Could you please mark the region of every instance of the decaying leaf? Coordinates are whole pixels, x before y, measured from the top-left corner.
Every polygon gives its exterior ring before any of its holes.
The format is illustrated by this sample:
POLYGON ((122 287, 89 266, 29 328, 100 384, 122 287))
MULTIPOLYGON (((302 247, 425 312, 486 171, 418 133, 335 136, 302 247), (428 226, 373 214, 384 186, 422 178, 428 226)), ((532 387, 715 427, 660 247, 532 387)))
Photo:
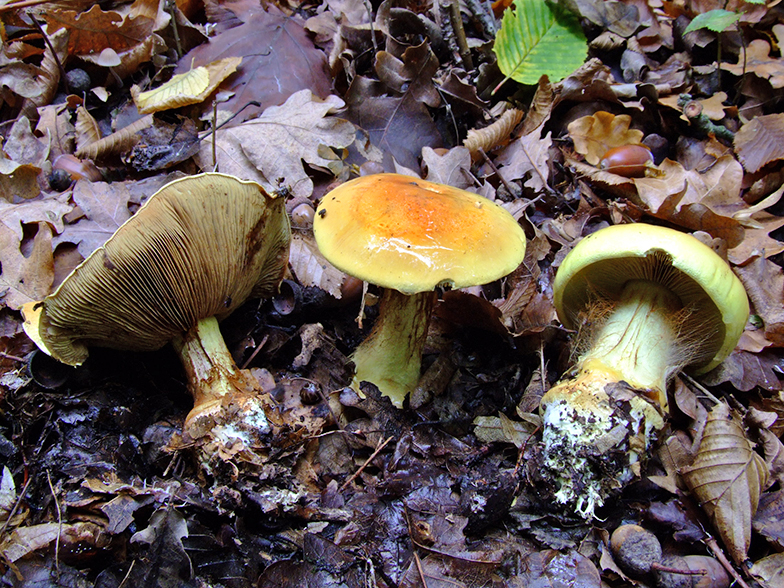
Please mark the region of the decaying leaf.
POLYGON ((631 119, 630 115, 615 115, 601 110, 592 115, 583 117, 569 123, 568 130, 576 151, 585 157, 586 161, 595 167, 609 149, 628 144, 639 144, 643 136, 642 130, 630 129, 631 119))
POLYGON ((301 284, 306 287, 315 286, 325 291, 337 299, 341 298, 341 286, 345 278, 345 274, 330 264, 321 254, 312 235, 295 232, 292 236, 289 259, 291 270, 301 284))
POLYGON ((510 134, 523 118, 523 110, 512 108, 505 111, 500 118, 486 127, 479 129, 469 129, 463 144, 470 151, 472 155, 477 154, 481 149, 487 152, 501 144, 508 139, 510 134))
POLYGON ((32 250, 25 256, 20 249, 20 241, 12 229, 0 222, 0 266, 3 270, 0 274, 0 300, 11 309, 18 310, 21 305, 34 300, 39 300, 50 292, 54 274, 52 251, 52 230, 46 222, 39 222, 37 232, 32 241, 32 250))
POLYGON ((751 522, 758 505, 761 492, 766 487, 768 479, 768 469, 763 459, 755 452, 741 424, 730 413, 729 406, 721 402, 710 412, 694 462, 688 467, 681 470, 683 480, 702 506, 736 563, 744 562, 751 540, 751 522))
POLYGON ((740 53, 738 64, 721 63, 721 69, 728 70, 738 77, 750 73, 767 80, 775 90, 784 87, 784 60, 770 56, 770 44, 765 39, 754 39, 749 44, 745 52, 740 53))
POLYGON ((326 100, 330 93, 331 84, 325 54, 314 46, 299 18, 287 16, 273 5, 268 5, 265 10, 253 10, 242 25, 223 31, 184 56, 179 62, 175 73, 179 74, 224 58, 243 58, 237 73, 224 83, 224 89, 233 93, 230 99, 220 106, 224 109, 240 115, 234 120, 238 122, 252 118, 269 107, 283 104, 291 95, 303 90, 309 90, 318 97, 326 100))
POLYGON ((128 151, 139 141, 139 137, 138 133, 144 129, 154 124, 153 115, 149 114, 139 119, 135 122, 97 141, 89 143, 83 147, 78 148, 75 155, 81 158, 97 159, 114 155, 128 151))
POLYGON ((545 137, 540 138, 539 131, 524 135, 513 141, 497 156, 496 163, 500 168, 500 175, 509 182, 527 177, 524 186, 530 188, 536 192, 542 191, 546 186, 550 171, 550 154, 549 150, 552 144, 551 133, 547 133, 545 137))
MULTIPOLYGON (((327 168, 332 162, 319 154, 319 147, 324 146, 342 149, 352 144, 355 136, 355 126, 345 120, 331 116, 343 107, 343 101, 334 95, 322 100, 312 94, 311 90, 302 90, 292 95, 282 106, 271 106, 259 117, 236 127, 220 130, 216 133, 217 165, 221 172, 258 181, 269 191, 276 189, 281 182, 289 187, 295 196, 309 196, 312 191, 312 181, 304 171, 302 160, 311 165, 327 168)), ((204 170, 213 168, 211 141, 203 141, 197 159, 204 170)))
POLYGON ((426 104, 431 107, 438 107, 441 102, 440 96, 433 83, 433 78, 439 66, 438 60, 431 50, 428 42, 424 41, 419 45, 407 48, 403 54, 402 61, 387 51, 379 51, 376 56, 375 70, 382 82, 393 91, 401 94, 410 93, 413 98, 426 104))
MULTIPOLYGON (((116 11, 104 11, 97 3, 87 12, 54 9, 46 12, 47 21, 52 31, 65 28, 69 31, 68 42, 68 53, 78 55, 99 53, 106 48, 111 48, 118 52, 129 49, 141 43, 152 34, 156 23, 154 19, 145 14, 141 14, 124 18, 116 11)), ((137 0, 137 4, 148 3, 152 0, 137 0)))
POLYGON ((735 152, 746 170, 753 173, 772 162, 784 159, 784 114, 773 114, 755 117, 747 123, 736 133, 734 141, 735 152))
POLYGON ((203 67, 197 67, 186 73, 173 76, 169 81, 152 90, 141 92, 137 86, 131 87, 131 93, 140 114, 147 114, 203 102, 228 76, 234 73, 241 62, 242 57, 229 57, 211 63, 203 67))

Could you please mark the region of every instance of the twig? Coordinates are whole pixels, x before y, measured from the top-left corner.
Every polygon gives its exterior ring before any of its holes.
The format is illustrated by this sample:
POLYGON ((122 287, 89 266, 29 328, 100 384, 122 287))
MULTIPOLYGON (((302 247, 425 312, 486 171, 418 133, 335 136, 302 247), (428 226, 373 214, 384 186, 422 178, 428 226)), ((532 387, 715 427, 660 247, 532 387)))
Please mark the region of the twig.
POLYGON ((372 454, 354 474, 339 488, 339 492, 343 491, 352 483, 380 452, 393 438, 393 436, 391 436, 381 443, 372 454))
POLYGON ((30 476, 25 483, 7 517, 5 522, 0 530, 0 537, 4 536, 6 531, 23 499, 26 493, 28 487, 32 480, 30 476))
POLYGON ((0 357, 23 363, 26 363, 26 359, 25 359, 21 357, 10 354, 0 351, 0 357))
POLYGON ((54 48, 45 32, 35 17, 31 17, 31 20, 42 36, 45 43, 51 52, 54 59, 57 65, 64 88, 66 94, 71 94, 65 70, 54 48))
POLYGON ((183 55, 183 51, 180 39, 176 15, 176 4, 174 0, 167 0, 165 6, 170 15, 173 35, 175 43, 176 53, 179 60, 183 55))
POLYGON ((729 561, 721 548, 712 536, 708 535, 704 542, 711 550, 716 558, 722 565, 725 569, 734 579, 738 586, 742 588, 750 588, 748 584, 743 580, 729 561))
POLYGON ((414 555, 414 559, 420 579, 422 583, 423 588, 428 588, 428 586, 421 563, 420 558, 416 552, 412 555, 414 555))
POLYGON ((58 521, 58 531, 55 543, 55 567, 58 578, 60 574, 59 561, 59 556, 60 536, 62 532, 62 514, 58 499, 52 483, 49 470, 47 468, 46 472, 48 484, 57 509, 58 521))
POLYGON ((467 41, 462 19, 459 0, 450 0, 450 10, 449 14, 452 27, 458 47, 459 53, 464 66, 467 71, 472 71, 474 67, 467 41))

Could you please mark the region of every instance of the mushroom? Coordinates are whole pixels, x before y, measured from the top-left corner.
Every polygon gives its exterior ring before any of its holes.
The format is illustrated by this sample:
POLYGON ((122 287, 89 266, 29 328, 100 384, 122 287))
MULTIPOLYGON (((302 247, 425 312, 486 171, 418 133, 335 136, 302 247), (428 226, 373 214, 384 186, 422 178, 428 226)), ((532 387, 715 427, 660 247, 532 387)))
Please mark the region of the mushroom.
POLYGON ((314 234, 320 250, 326 259, 345 273, 384 288, 378 317, 371 332, 351 355, 355 365, 354 388, 358 390, 360 381, 370 381, 399 408, 420 378, 421 358, 437 286, 459 288, 488 283, 509 274, 522 262, 525 251, 525 235, 518 223, 505 209, 483 197, 460 189, 403 175, 386 173, 361 177, 343 184, 326 195, 318 206, 314 223, 314 234))
POLYGON ((193 439, 201 438, 217 426, 268 432, 269 428, 259 398, 256 380, 236 366, 222 338, 218 323, 251 297, 267 297, 276 292, 287 263, 290 230, 283 199, 268 195, 260 185, 215 172, 174 180, 155 193, 103 246, 97 249, 64 280, 53 294, 23 307, 26 332, 42 351, 71 366, 81 365, 88 356, 88 347, 93 345, 123 350, 144 351, 156 350, 171 341, 184 366, 195 405, 185 420, 184 432, 193 439), (241 423, 233 422, 238 412, 241 423))
POLYGON ((750 308, 744 288, 725 261, 695 237, 666 228, 641 223, 606 227, 584 238, 563 260, 553 284, 555 308, 562 323, 570 328, 588 325, 584 350, 569 376, 544 394, 541 403, 545 471, 555 479, 557 501, 574 504, 578 513, 588 518, 610 493, 635 477, 645 452, 663 426, 667 408, 667 382, 684 367, 698 375, 715 368, 736 346, 746 322, 750 308))

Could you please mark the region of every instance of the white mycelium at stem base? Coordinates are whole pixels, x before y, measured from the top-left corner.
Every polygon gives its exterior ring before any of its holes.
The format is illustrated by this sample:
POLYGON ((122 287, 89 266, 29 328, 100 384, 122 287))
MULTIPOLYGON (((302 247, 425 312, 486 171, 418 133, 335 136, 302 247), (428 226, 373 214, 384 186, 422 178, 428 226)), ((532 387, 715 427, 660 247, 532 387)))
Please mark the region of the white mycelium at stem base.
POLYGON ((606 498, 640 475, 641 465, 663 426, 667 410, 666 386, 670 377, 685 367, 699 374, 714 368, 733 350, 743 330, 750 309, 743 286, 724 260, 694 237, 666 228, 639 223, 606 227, 584 238, 561 262, 553 286, 555 307, 563 324, 573 329, 581 325, 590 333, 588 348, 582 353, 573 371, 542 397, 543 433, 542 450, 533 471, 552 491, 556 500, 572 506, 582 516, 589 519, 606 498))
MULTIPOLYGON (((661 429, 664 423, 660 410, 666 409, 666 384, 668 376, 679 366, 678 319, 681 303, 669 290, 653 282, 634 279, 626 285, 616 306, 596 333, 593 346, 578 362, 576 378, 562 382, 546 393, 541 402, 544 421, 544 441, 548 458, 547 468, 555 472, 579 471, 583 488, 578 490, 573 475, 564 476, 558 480, 559 489, 555 497, 563 503, 576 501, 576 510, 584 516, 590 516, 603 501, 603 485, 613 481, 594 477, 589 456, 595 448, 603 449, 602 444, 624 439, 619 448, 628 453, 629 464, 637 464, 641 453, 647 450, 653 431, 661 429), (642 394, 625 394, 622 387, 618 392, 605 390, 619 382, 624 382, 642 394), (615 406, 618 401, 628 401, 628 417, 615 406)), ((630 480, 633 472, 629 470, 616 481, 619 485, 630 480)))
POLYGON ((197 324, 181 336, 176 337, 171 341, 187 373, 188 388, 194 398, 194 406, 185 420, 184 431, 195 440, 212 430, 214 435, 220 434, 215 428, 229 426, 236 428, 233 435, 222 435, 245 437, 239 430, 250 430, 257 434, 267 434, 270 429, 259 397, 258 384, 252 381, 252 376, 237 367, 224 341, 215 316, 199 320, 197 324), (229 414, 239 418, 231 419, 229 414))

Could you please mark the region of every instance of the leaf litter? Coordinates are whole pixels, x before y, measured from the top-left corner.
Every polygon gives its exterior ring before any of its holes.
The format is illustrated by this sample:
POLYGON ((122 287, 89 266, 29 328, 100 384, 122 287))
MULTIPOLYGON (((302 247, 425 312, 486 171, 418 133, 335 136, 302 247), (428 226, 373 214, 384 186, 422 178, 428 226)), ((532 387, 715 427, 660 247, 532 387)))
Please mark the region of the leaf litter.
MULTIPOLYGON (((646 527, 679 559, 707 555, 741 586, 777 587, 784 572, 781 520, 784 304, 781 126, 781 26, 760 17, 779 8, 745 5, 736 31, 723 33, 720 54, 714 32, 703 29, 681 35, 687 21, 714 8, 741 14, 741 6, 704 0, 698 8, 576 2, 591 59, 560 81, 541 76, 536 86, 505 82, 491 49, 506 10, 522 11, 521 3, 495 2, 492 16, 479 2, 462 5, 460 28, 444 3, 340 0, 306 3, 136 1, 2 8, 6 37, 0 59, 5 137, 0 168, 0 367, 0 454, 5 467, 0 488, 0 569, 4 585, 32 585, 56 574, 61 585, 390 586, 628 586, 608 547, 609 533, 630 520, 646 527), (221 327, 232 354, 264 384, 273 432, 253 460, 224 445, 208 463, 198 463, 178 435, 189 407, 185 384, 170 349, 153 355, 95 349, 84 367, 65 370, 39 353, 21 330, 20 306, 49 294, 78 262, 103 243, 155 191, 173 178, 214 169, 258 182, 295 205, 312 207, 336 184, 362 173, 394 171, 470 189, 507 207, 529 238, 527 259, 507 279, 463 292, 441 292, 427 340, 423 376, 406 409, 397 411, 370 385, 359 395, 349 388, 352 352, 378 314, 376 289, 348 294, 348 279, 321 258, 306 222, 296 227, 284 300, 252 301, 225 320, 221 327), (570 368, 573 335, 558 324, 552 301, 552 279, 566 253, 585 235, 619 222, 651 222, 693 233, 728 259, 750 295, 752 314, 738 348, 709 375, 672 381, 669 425, 633 483, 620 490, 616 501, 587 522, 548 501, 533 466, 541 439, 538 399, 570 368), (212 83, 190 86, 148 119, 136 110, 129 88, 166 89, 167 80, 225 59, 234 60, 212 83), (598 163, 611 147, 639 144, 651 149, 655 162, 642 178, 626 178, 601 169, 598 163), (100 178, 59 173, 56 157, 77 150, 75 165, 96 165, 100 178), (461 146, 467 136, 479 136, 481 149, 461 146), (74 89, 75 69, 88 85, 74 89)), ((639 586, 661 586, 652 576, 633 580, 639 586)))

